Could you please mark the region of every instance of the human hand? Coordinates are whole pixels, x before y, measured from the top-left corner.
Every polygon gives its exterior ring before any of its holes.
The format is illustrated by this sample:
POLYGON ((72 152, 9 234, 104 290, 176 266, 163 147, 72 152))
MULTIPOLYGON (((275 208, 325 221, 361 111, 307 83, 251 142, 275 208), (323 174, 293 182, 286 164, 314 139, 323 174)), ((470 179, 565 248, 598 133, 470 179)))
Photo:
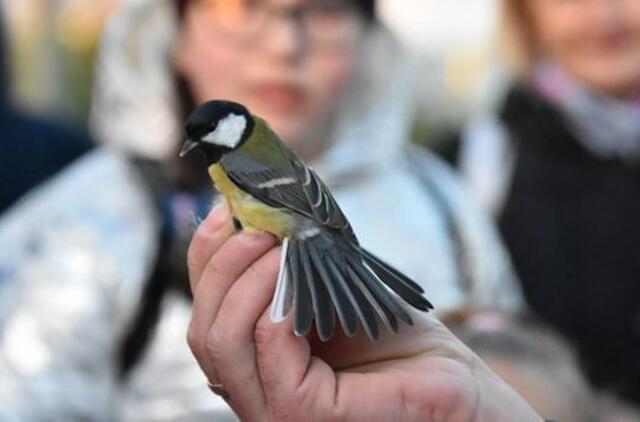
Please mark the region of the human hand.
POLYGON ((272 235, 235 233, 227 207, 223 205, 217 207, 197 229, 189 251, 189 268, 191 287, 194 297, 192 318, 188 334, 189 345, 210 382, 223 385, 228 403, 244 421, 276 420, 280 421, 323 420, 490 421, 542 421, 539 415, 509 386, 496 375, 470 350, 459 341, 431 314, 413 312, 414 326, 403 326, 396 335, 383 331, 378 341, 372 343, 362 332, 350 339, 339 330, 329 342, 323 343, 314 338, 297 337, 293 332, 290 317, 276 325, 269 320, 268 309, 275 287, 281 251, 272 235))

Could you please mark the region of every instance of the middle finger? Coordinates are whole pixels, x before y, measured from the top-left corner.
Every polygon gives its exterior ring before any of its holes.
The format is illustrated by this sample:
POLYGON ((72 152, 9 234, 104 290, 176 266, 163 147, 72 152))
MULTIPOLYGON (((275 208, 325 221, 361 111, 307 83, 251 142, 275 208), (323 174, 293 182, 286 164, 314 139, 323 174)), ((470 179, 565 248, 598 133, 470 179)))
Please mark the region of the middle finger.
POLYGON ((206 349, 206 339, 211 326, 217 315, 220 305, 231 286, 250 265, 268 251, 275 244, 275 240, 272 236, 265 234, 254 235, 242 232, 230 237, 218 250, 208 262, 197 285, 194 295, 191 320, 188 332, 188 343, 202 368, 212 381, 215 381, 215 374, 206 349))
POLYGON ((243 420, 256 421, 264 419, 267 413, 266 402, 257 365, 255 339, 257 322, 268 307, 274 293, 280 260, 280 248, 274 248, 252 264, 229 290, 222 303, 208 336, 208 354, 214 361, 216 373, 231 397, 230 404, 243 420))

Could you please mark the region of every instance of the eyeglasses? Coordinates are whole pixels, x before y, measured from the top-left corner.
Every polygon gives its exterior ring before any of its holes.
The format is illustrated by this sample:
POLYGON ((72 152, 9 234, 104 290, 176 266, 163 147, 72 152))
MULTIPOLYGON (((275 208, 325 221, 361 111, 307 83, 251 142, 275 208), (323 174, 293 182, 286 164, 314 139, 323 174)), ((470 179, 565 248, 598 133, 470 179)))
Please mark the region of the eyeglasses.
POLYGON ((203 12, 211 27, 247 40, 254 40, 263 34, 268 25, 281 20, 289 20, 293 21, 303 28, 310 41, 315 44, 329 46, 352 43, 361 31, 364 21, 352 1, 346 0, 310 0, 296 6, 272 6, 270 1, 262 0, 200 0, 200 5, 204 7, 203 12))

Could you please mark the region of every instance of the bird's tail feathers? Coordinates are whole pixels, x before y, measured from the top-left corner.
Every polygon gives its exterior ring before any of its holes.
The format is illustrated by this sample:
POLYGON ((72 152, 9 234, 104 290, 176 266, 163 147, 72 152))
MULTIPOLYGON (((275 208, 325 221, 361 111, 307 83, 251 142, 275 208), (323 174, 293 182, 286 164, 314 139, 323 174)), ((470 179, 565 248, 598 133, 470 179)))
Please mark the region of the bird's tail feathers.
POLYGON ((433 308, 433 306, 423 295, 424 291, 421 286, 397 270, 364 249, 361 248, 362 257, 367 266, 392 290, 415 308, 427 312, 433 308))
POLYGON ((323 341, 330 339, 335 329, 337 315, 344 332, 349 336, 355 336, 359 322, 371 340, 379 338, 378 318, 391 332, 398 332, 398 319, 410 325, 414 324, 403 301, 420 310, 427 311, 433 307, 421 294, 423 290, 417 284, 373 255, 346 241, 340 236, 327 231, 321 231, 315 236, 303 238, 289 237, 283 243, 283 257, 271 311, 272 321, 281 321, 293 309, 294 314, 293 323, 294 332, 301 337, 310 333, 314 320, 319 339, 323 341))

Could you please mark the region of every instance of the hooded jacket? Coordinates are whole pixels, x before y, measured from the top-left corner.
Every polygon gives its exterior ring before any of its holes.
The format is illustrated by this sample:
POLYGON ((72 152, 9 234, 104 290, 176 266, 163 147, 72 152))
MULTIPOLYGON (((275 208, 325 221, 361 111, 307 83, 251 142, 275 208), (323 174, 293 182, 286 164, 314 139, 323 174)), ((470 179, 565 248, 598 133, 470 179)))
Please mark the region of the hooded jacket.
POLYGON ((494 115, 481 118, 465 129, 460 140, 459 166, 473 193, 493 211, 520 277, 525 298, 534 313, 573 343, 586 375, 594 385, 640 404, 640 299, 638 276, 640 269, 640 225, 637 218, 640 208, 640 161, 623 140, 627 131, 606 115, 606 109, 596 118, 586 115, 607 129, 609 144, 600 143, 606 150, 593 148, 595 144, 585 139, 573 115, 559 103, 551 101, 528 81, 511 85, 502 107, 494 115))

